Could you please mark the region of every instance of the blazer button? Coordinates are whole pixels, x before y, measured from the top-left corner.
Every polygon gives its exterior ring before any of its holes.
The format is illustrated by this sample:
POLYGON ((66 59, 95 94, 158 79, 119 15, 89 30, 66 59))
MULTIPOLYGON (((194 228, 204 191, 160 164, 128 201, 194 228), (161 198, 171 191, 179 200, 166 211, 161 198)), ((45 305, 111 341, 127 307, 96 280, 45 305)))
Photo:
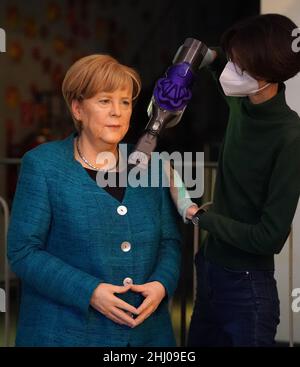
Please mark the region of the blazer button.
POLYGON ((123 280, 123 284, 124 286, 131 285, 133 284, 133 280, 130 278, 128 277, 123 280))
POLYGON ((123 252, 127 252, 131 250, 131 243, 126 241, 125 241, 121 244, 121 248, 123 252))
POLYGON ((118 214, 121 215, 125 215, 127 212, 127 207, 123 205, 122 205, 118 207, 117 210, 118 214))

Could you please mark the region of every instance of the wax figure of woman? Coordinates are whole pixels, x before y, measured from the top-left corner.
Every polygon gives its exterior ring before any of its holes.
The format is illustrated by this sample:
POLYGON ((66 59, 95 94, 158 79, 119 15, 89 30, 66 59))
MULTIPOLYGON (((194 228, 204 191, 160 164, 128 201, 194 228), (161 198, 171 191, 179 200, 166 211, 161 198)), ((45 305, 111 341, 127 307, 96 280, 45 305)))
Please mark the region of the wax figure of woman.
POLYGON ((180 237, 176 221, 176 213, 167 187, 99 187, 97 178, 99 173, 114 171, 118 177, 121 160, 127 161, 118 147, 129 127, 133 101, 137 98, 141 87, 139 75, 131 68, 121 64, 109 55, 91 55, 78 60, 67 72, 62 87, 64 97, 75 124, 76 132, 63 140, 43 144, 24 155, 13 205, 8 237, 8 255, 12 270, 20 277, 22 285, 22 295, 16 342, 18 346, 175 346, 175 340, 167 304, 176 288, 179 273, 180 257, 180 237), (97 159, 105 153, 107 159, 97 159))

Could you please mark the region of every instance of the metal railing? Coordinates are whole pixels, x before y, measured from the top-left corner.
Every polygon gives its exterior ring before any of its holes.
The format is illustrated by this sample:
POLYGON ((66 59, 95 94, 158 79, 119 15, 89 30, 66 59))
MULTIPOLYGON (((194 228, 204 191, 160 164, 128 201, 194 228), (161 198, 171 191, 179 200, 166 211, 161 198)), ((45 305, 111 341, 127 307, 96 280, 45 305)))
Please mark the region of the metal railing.
POLYGON ((4 333, 4 346, 9 346, 10 321, 10 272, 7 257, 7 233, 9 221, 9 209, 6 201, 0 196, 0 206, 3 210, 4 216, 4 280, 5 302, 5 313, 4 320, 5 318, 4 333))
MULTIPOLYGON (((5 302, 4 329, 4 347, 8 347, 9 345, 11 319, 10 314, 11 309, 10 306, 11 305, 10 294, 11 289, 10 285, 11 277, 10 270, 7 257, 7 234, 9 222, 9 207, 7 202, 4 198, 0 196, 0 211, 2 208, 3 214, 3 224, 4 232, 3 230, 4 258, 4 280, 5 302)), ((2 158, 0 161, 0 165, 4 165, 6 166, 11 165, 15 165, 19 167, 22 159, 16 158, 2 158)))
POLYGON ((289 346, 292 347, 294 346, 294 314, 291 306, 293 301, 292 295, 293 287, 293 227, 291 227, 291 231, 288 239, 289 243, 289 264, 288 268, 289 276, 288 282, 289 284, 289 303, 288 301, 289 307, 289 346))

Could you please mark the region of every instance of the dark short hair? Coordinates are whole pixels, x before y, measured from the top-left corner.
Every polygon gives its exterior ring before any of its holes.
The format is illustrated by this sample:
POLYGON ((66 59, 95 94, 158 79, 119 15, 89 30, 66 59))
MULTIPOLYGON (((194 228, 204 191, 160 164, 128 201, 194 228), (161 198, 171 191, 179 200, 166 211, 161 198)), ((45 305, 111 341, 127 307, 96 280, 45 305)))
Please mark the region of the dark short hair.
POLYGON ((238 64, 241 69, 246 71, 251 75, 257 79, 265 80, 269 82, 282 82, 287 80, 296 75, 300 70, 300 52, 294 52, 292 48, 292 44, 295 39, 291 33, 298 26, 285 16, 277 14, 265 14, 248 18, 237 23, 231 27, 222 35, 221 44, 229 59, 238 64))

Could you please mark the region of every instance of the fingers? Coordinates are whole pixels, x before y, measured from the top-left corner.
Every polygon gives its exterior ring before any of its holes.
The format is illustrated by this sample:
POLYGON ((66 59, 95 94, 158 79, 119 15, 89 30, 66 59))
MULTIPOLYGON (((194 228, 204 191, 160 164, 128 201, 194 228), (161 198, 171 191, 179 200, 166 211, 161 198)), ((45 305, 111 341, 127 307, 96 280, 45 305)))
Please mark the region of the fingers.
POLYGON ((146 291, 146 287, 143 285, 137 285, 133 284, 133 286, 132 284, 130 290, 135 292, 142 293, 145 291, 146 291))
POLYGON ((138 314, 138 310, 133 306, 124 301, 117 297, 115 297, 115 305, 113 306, 119 307, 117 308, 122 309, 129 312, 134 314, 138 314))
MULTIPOLYGON (((121 322, 126 325, 130 327, 135 327, 143 322, 147 318, 151 315, 154 309, 153 302, 152 298, 146 297, 142 304, 140 305, 138 309, 127 303, 115 296, 115 307, 111 310, 111 314, 121 322), (132 314, 139 315, 135 320, 123 311, 124 310, 132 314)), ((126 293, 129 289, 134 292, 141 293, 145 295, 147 288, 145 285, 133 285, 125 287, 114 286, 114 293, 126 293), (124 288, 128 288, 125 291, 124 288)))
POLYGON ((193 219, 191 218, 195 215, 193 214, 196 214, 199 209, 198 205, 194 203, 187 209, 186 214, 187 219, 193 219))
POLYGON ((131 285, 126 285, 128 286, 113 286, 113 292, 116 293, 120 294, 125 293, 129 291, 131 287, 131 285))
POLYGON ((135 326, 137 326, 144 322, 153 312, 154 311, 154 307, 153 306, 149 306, 151 307, 146 308, 144 312, 139 315, 135 320, 135 326))
POLYGON ((121 319, 116 316, 110 312, 110 313, 105 316, 114 322, 120 325, 125 325, 126 323, 121 319))
POLYGON ((93 303, 93 307, 103 314, 112 321, 120 325, 125 325, 132 328, 140 324, 154 312, 160 302, 159 301, 161 297, 157 297, 157 287, 155 283, 150 283, 137 285, 119 286, 108 284, 103 284, 99 289, 97 300, 98 301, 93 303), (116 294, 124 294, 130 290, 142 294, 145 298, 142 304, 137 308, 119 298, 116 294), (139 315, 135 320, 132 315, 139 315))
POLYGON ((98 307, 96 305, 95 309, 99 312, 101 313, 106 317, 116 323, 121 325, 125 325, 126 323, 126 322, 117 316, 112 313, 112 309, 105 311, 105 312, 98 307))
POLYGON ((124 311, 117 309, 119 308, 114 308, 111 310, 111 314, 123 322, 123 324, 125 324, 130 327, 134 327, 136 324, 135 320, 126 313, 124 311))
MULTIPOLYGON (((125 310, 131 313, 136 314, 137 314, 137 309, 133 306, 124 301, 119 298, 115 296, 114 297, 114 302, 115 302, 114 306, 125 310)), ((128 292, 131 288, 131 285, 127 285, 129 286, 114 286, 113 288, 113 292, 116 293, 120 294, 128 292)))
POLYGON ((140 316, 152 303, 152 300, 149 298, 151 297, 147 297, 138 308, 137 311, 137 312, 140 316))
POLYGON ((135 320, 135 326, 137 326, 142 323, 152 314, 155 309, 154 305, 153 304, 153 300, 149 297, 147 297, 140 306, 137 310, 139 314, 139 315, 135 320))
POLYGON ((98 309, 96 310, 102 313, 103 315, 111 320, 116 323, 120 325, 125 325, 132 328, 136 326, 135 320, 125 312, 115 307, 113 307, 105 313, 102 312, 98 309))

